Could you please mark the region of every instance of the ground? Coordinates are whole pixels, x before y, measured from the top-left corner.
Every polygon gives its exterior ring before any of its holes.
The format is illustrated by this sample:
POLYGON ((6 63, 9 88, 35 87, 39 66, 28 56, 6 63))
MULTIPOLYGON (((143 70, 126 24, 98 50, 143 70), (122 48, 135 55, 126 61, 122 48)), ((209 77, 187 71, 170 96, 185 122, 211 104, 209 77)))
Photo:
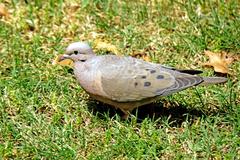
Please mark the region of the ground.
POLYGON ((236 56, 240 54, 240 3, 234 0, 222 1, 214 0, 204 1, 198 0, 192 1, 188 0, 168 1, 161 0, 151 1, 140 1, 97 0, 93 1, 84 0, 80 3, 76 0, 65 1, 61 0, 41 1, 0 0, 5 7, 7 11, 0 10, 0 102, 0 157, 6 159, 164 159, 240 159, 240 153, 240 82, 240 63, 237 59, 230 67, 229 81, 225 84, 208 86, 201 86, 186 90, 173 95, 161 98, 158 102, 139 108, 126 122, 120 119, 121 113, 104 104, 92 100, 80 87, 74 77, 71 68, 51 64, 57 55, 63 53, 66 46, 70 43, 76 41, 88 41, 93 47, 97 54, 110 54, 108 50, 95 47, 101 42, 113 45, 121 55, 145 54, 145 58, 153 62, 164 64, 178 68, 203 70, 203 76, 214 76, 213 68, 206 68, 200 65, 208 60, 203 51, 207 50, 218 53, 223 52, 236 56))

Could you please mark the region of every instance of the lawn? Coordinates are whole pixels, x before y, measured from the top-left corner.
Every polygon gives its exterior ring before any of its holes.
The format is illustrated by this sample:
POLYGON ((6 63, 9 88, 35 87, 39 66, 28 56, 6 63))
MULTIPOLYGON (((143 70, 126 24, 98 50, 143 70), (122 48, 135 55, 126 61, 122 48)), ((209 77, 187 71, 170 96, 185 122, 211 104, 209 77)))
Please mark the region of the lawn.
POLYGON ((204 55, 204 51, 208 50, 216 53, 225 52, 236 57, 240 55, 240 2, 233 0, 184 0, 173 0, 169 1, 161 0, 144 1, 122 0, 84 0, 80 3, 76 0, 63 1, 63 0, 36 1, 0 0, 0 4, 5 6, 6 12, 0 6, 0 150, 0 159, 7 159, 240 159, 240 64, 239 59, 230 65, 229 81, 225 84, 195 87, 163 98, 153 104, 141 107, 133 112, 130 118, 125 121, 120 118, 121 112, 90 98, 78 84, 70 67, 51 64, 56 56, 64 53, 65 47, 75 41, 88 41, 98 54, 111 54, 107 48, 95 47, 101 42, 114 46, 120 55, 129 55, 140 54, 152 62, 159 63, 183 69, 196 69, 203 70, 203 76, 214 76, 213 68, 205 68, 201 64, 207 62, 208 58, 204 55))

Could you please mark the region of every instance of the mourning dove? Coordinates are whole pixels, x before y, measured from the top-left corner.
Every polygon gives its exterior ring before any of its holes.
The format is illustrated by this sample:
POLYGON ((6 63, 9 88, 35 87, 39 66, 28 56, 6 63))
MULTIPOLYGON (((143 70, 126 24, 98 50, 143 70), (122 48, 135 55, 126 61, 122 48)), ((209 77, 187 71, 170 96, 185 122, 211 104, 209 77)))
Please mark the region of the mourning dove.
POLYGON ((76 42, 69 45, 66 49, 66 53, 60 57, 59 61, 69 59, 74 62, 74 73, 82 88, 92 97, 97 100, 108 104, 120 109, 124 114, 123 118, 126 119, 131 111, 137 107, 151 103, 159 98, 159 97, 164 96, 201 84, 213 84, 226 82, 228 80, 223 77, 203 77, 195 75, 203 72, 195 70, 179 70, 158 64, 148 62, 131 57, 127 57, 112 55, 96 55, 88 44, 83 42, 76 42))

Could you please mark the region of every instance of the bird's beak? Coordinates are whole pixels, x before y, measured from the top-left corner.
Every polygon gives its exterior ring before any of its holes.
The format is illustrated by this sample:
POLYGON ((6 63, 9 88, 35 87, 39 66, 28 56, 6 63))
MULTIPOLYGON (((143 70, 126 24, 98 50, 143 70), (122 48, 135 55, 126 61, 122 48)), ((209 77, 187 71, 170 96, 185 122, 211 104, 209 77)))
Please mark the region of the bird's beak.
POLYGON ((67 54, 62 54, 64 55, 60 56, 58 61, 60 62, 66 59, 69 59, 69 55, 67 54))

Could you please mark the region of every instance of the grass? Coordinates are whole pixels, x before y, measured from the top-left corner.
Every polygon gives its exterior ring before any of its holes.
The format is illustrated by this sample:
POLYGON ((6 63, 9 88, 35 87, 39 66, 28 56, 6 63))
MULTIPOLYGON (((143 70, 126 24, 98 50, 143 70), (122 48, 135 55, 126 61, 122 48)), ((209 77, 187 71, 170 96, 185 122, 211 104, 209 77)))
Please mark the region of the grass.
MULTIPOLYGON (((222 85, 204 86, 186 90, 176 94, 163 98, 158 102, 138 109, 129 120, 123 121, 119 118, 121 113, 105 105, 90 99, 77 83, 70 68, 52 65, 52 61, 56 55, 63 53, 65 46, 74 41, 88 41, 94 46, 95 40, 99 39, 116 46, 122 55, 128 55, 145 50, 151 61, 165 64, 179 68, 192 68, 205 70, 203 75, 213 75, 212 69, 203 68, 198 62, 206 62, 207 58, 203 54, 204 49, 217 52, 224 51, 240 56, 240 3, 234 0, 225 1, 215 0, 203 1, 199 0, 191 1, 135 1, 98 0, 92 1, 84 0, 80 3, 74 0, 67 1, 59 0, 43 1, 39 0, 31 1, 15 1, 0 0, 8 9, 10 16, 0 18, 0 112, 0 159, 240 159, 240 82, 240 64, 238 60, 231 66, 233 75, 229 79, 228 83, 222 85), (138 122, 136 115, 143 120, 138 122)), ((107 54, 105 50, 95 50, 100 54, 107 54)))

